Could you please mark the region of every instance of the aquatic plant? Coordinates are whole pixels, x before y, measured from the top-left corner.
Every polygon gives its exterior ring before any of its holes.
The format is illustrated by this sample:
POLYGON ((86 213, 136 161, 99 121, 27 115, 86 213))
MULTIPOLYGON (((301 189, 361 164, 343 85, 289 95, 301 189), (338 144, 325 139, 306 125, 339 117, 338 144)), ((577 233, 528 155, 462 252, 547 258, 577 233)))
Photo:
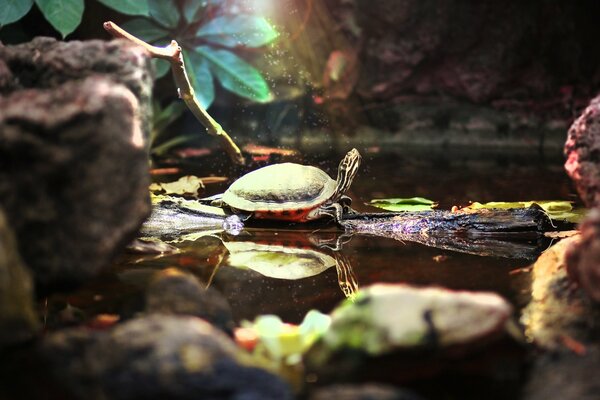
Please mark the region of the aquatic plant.
MULTIPOLYGON (((177 40, 182 48, 185 61, 189 67, 187 72, 191 83, 202 106, 207 109, 215 99, 214 77, 223 88, 245 98, 260 102, 269 101, 272 97, 269 87, 261 73, 236 53, 245 48, 258 48, 268 44, 278 37, 278 32, 266 18, 229 6, 227 1, 222 0, 96 0, 104 5, 123 14, 135 17, 122 25, 127 31, 149 43, 161 46, 168 44, 172 39, 177 40)), ((34 2, 45 18, 64 38, 70 34, 80 25, 85 6, 84 0, 0 0, 0 27, 19 21, 32 9, 34 2)), ((154 60, 157 78, 167 73, 170 64, 163 60, 154 60)))

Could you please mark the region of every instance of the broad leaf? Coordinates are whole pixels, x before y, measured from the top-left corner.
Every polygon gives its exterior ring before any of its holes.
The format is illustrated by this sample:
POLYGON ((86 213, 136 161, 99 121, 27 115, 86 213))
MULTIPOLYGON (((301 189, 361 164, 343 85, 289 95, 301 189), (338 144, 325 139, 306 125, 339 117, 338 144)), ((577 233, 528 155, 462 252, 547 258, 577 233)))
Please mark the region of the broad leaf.
POLYGON ((166 75, 170 69, 170 62, 167 61, 162 59, 155 59, 155 58, 151 60, 155 71, 155 75, 153 78, 158 79, 166 75))
POLYGON ((6 25, 14 22, 19 20, 28 13, 31 8, 33 4, 33 0, 0 0, 0 26, 6 25))
POLYGON ((211 73, 208 60, 197 53, 193 51, 186 51, 184 54, 184 61, 186 66, 186 70, 196 96, 202 105, 206 110, 211 105, 214 100, 215 92, 212 73, 211 73))
POLYGON ((84 4, 83 0, 34 0, 46 19, 54 28, 60 32, 63 38, 75 30, 80 23, 84 9, 84 4))
POLYGON ((414 197, 410 198, 399 198, 377 199, 372 199, 369 205, 393 212, 408 211, 430 211, 437 206, 437 203, 428 199, 420 197, 414 197))
POLYGON ((147 0, 97 0, 106 6, 115 10, 123 14, 130 15, 136 15, 149 16, 149 9, 147 0))
POLYGON ((251 15, 238 15, 236 16, 224 16, 215 18, 200 28, 197 33, 197 36, 213 43, 219 44, 230 47, 240 46, 253 47, 259 47, 267 44, 274 40, 279 34, 268 21, 263 17, 251 15))
POLYGON ((210 67, 223 87, 243 97, 251 99, 260 102, 267 102, 273 99, 267 84, 260 72, 243 60, 231 52, 223 49, 213 49, 207 46, 196 47, 196 51, 206 58, 210 63, 210 67))
POLYGON ((148 0, 149 11, 150 15, 159 23, 164 26, 170 28, 175 28, 178 24, 180 15, 176 6, 174 2, 170 1, 162 0, 148 0))
POLYGON ((126 22, 122 25, 123 29, 124 29, 135 36, 147 42, 152 42, 157 40, 168 36, 169 32, 165 29, 158 26, 151 21, 145 18, 136 18, 126 22))
POLYGON ((184 0, 182 7, 182 12, 185 19, 188 23, 192 23, 199 19, 202 15, 201 10, 205 8, 208 4, 208 2, 204 0, 184 0))

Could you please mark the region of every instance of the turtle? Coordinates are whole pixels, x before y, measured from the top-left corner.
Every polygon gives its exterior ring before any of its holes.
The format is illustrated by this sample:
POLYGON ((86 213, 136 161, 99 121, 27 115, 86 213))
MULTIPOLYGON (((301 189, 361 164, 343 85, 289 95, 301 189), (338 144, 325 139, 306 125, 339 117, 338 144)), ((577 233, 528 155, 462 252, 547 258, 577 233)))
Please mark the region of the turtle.
POLYGON ((345 156, 339 164, 337 180, 333 180, 327 173, 317 167, 290 163, 283 163, 266 166, 251 172, 239 178, 222 194, 212 197, 211 204, 222 207, 228 207, 235 214, 245 214, 257 219, 278 220, 294 222, 305 222, 322 218, 329 217, 338 223, 342 220, 343 213, 350 211, 351 199, 344 194, 349 188, 360 166, 361 156, 357 149, 352 149, 345 156))

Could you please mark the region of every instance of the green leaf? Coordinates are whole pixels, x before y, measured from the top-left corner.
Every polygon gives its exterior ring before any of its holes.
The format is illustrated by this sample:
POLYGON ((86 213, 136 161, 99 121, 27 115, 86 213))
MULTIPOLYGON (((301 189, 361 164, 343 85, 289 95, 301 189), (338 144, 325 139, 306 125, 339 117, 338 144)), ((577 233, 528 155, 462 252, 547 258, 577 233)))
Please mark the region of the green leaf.
POLYGON ((169 32, 165 29, 158 26, 151 21, 145 18, 136 18, 129 21, 125 22, 122 26, 125 30, 143 40, 147 42, 152 42, 157 40, 168 36, 169 32))
POLYGON ((84 4, 83 0, 35 0, 35 2, 48 22, 57 30, 60 32, 63 38, 75 30, 80 23, 84 9, 84 4))
POLYGON ((155 75, 153 78, 158 79, 166 75, 170 69, 170 62, 167 61, 162 59, 155 59, 155 58, 151 60, 155 71, 155 75))
POLYGON ((15 22, 19 20, 29 12, 33 4, 33 0, 0 0, 0 26, 6 25, 15 22))
POLYGON ((408 211, 430 211, 437 206, 437 203, 428 199, 420 197, 413 197, 411 198, 398 198, 378 199, 374 199, 370 201, 369 205, 393 212, 408 211))
POLYGON ((106 6, 115 10, 123 14, 130 15, 136 15, 149 16, 149 9, 147 0, 97 0, 106 6))
POLYGON ((230 47, 240 46, 253 47, 259 47, 269 43, 278 37, 278 33, 270 23, 263 17, 248 15, 239 15, 235 16, 224 16, 215 18, 200 28, 197 32, 197 36, 213 43, 219 44, 230 47))
POLYGON ((188 23, 196 22, 202 15, 199 11, 205 8, 208 3, 204 0, 184 0, 182 7, 183 16, 188 23))
POLYGON ((149 11, 150 15, 159 23, 164 26, 170 28, 175 28, 179 21, 180 16, 177 8, 174 2, 170 1, 162 0, 148 0, 149 11))
POLYGON ((214 102, 215 92, 213 79, 208 60, 201 55, 193 51, 186 52, 184 54, 184 60, 189 78, 196 95, 202 106, 206 109, 214 102))
POLYGON ((247 98, 260 102, 267 102, 272 100, 272 95, 266 82, 258 70, 231 52, 223 49, 213 49, 207 46, 200 46, 195 49, 199 53, 209 61, 211 69, 224 88, 241 96, 247 98))
POLYGON ((168 126, 181 116, 186 109, 186 105, 181 101, 173 101, 168 106, 161 110, 157 101, 154 105, 154 112, 152 124, 151 138, 151 142, 153 145, 155 141, 168 126))
POLYGON ((545 201, 531 201, 509 202, 492 202, 484 203, 474 202, 466 208, 475 210, 480 209, 501 209, 528 208, 535 204, 544 209, 550 218, 554 220, 562 220, 573 223, 579 223, 584 217, 586 213, 586 209, 574 209, 571 201, 551 200, 547 200, 545 201))

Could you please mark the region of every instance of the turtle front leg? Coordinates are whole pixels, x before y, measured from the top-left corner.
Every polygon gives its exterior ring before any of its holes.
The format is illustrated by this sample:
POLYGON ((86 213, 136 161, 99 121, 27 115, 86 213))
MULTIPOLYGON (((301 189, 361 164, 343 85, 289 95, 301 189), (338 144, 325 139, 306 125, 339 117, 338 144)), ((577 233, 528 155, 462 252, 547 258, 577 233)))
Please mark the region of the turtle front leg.
POLYGON ((331 204, 325 205, 317 208, 310 212, 306 217, 307 220, 319 219, 324 217, 328 217, 333 219, 336 223, 340 224, 340 220, 342 222, 344 209, 339 203, 333 203, 331 204))

